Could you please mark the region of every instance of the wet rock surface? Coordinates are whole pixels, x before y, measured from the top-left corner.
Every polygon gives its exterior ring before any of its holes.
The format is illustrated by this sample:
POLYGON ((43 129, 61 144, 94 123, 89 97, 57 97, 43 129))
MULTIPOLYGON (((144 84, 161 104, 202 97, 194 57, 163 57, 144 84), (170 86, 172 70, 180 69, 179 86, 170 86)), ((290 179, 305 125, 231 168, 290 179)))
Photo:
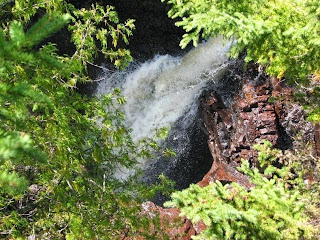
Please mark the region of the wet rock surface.
POLYGON ((257 153, 252 148, 252 144, 260 143, 263 139, 272 142, 274 146, 277 142, 279 135, 276 116, 273 104, 267 101, 271 97, 272 91, 271 83, 267 82, 257 85, 253 82, 243 83, 242 88, 239 93, 235 98, 233 103, 230 109, 226 108, 222 101, 215 92, 211 92, 199 100, 203 114, 204 124, 209 134, 208 144, 213 160, 213 164, 210 170, 198 184, 201 186, 205 186, 214 181, 236 182, 248 188, 253 187, 249 181, 248 177, 237 171, 236 167, 240 165, 241 159, 245 159, 255 164, 257 153))
POLYGON ((306 121, 306 115, 301 106, 292 102, 292 89, 279 86, 274 86, 274 82, 270 79, 265 78, 259 81, 243 78, 242 85, 230 108, 226 108, 216 92, 207 93, 200 101, 205 127, 209 133, 208 144, 213 160, 213 164, 210 170, 198 184, 201 186, 205 186, 217 180, 224 182, 236 182, 248 188, 253 187, 248 178, 236 170, 236 167, 240 165, 242 159, 249 161, 252 166, 260 167, 257 161, 257 151, 253 149, 253 145, 261 143, 264 140, 270 141, 273 146, 282 150, 293 149, 297 135, 301 135, 303 142, 314 145, 316 149, 314 150, 318 155, 316 128, 311 123, 306 121))
MULTIPOLYGON (((208 146, 213 162, 211 168, 197 184, 201 186, 206 186, 210 183, 218 180, 224 183, 235 182, 249 189, 254 186, 249 181, 248 177, 239 172, 236 167, 240 165, 241 158, 247 160, 254 166, 259 167, 257 161, 257 151, 252 148, 253 144, 258 144, 265 140, 270 141, 274 146, 283 150, 290 149, 295 145, 294 139, 298 134, 302 136, 302 140, 308 143, 315 145, 315 153, 318 154, 317 149, 317 134, 314 134, 318 128, 310 123, 306 122, 306 117, 302 107, 297 104, 291 102, 292 89, 288 88, 284 88, 275 85, 270 79, 266 78, 258 81, 249 79, 244 76, 242 79, 242 86, 234 99, 233 103, 230 107, 226 107, 221 98, 215 91, 208 92, 199 99, 200 110, 202 114, 203 124, 208 140, 207 139, 208 146)), ((190 235, 196 235, 206 227, 202 222, 194 225, 187 219, 183 217, 179 217, 179 210, 174 208, 168 209, 160 207, 152 203, 147 203, 152 211, 158 213, 162 223, 171 221, 176 223, 180 221, 180 225, 173 230, 167 225, 163 224, 164 231, 168 234, 170 239, 191 239, 190 235)))

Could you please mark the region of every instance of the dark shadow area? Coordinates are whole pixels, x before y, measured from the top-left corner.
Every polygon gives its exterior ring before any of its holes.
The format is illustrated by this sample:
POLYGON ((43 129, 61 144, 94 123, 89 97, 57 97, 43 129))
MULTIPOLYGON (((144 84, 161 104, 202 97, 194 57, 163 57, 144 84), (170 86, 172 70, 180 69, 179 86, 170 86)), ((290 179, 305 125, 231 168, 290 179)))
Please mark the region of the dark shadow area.
MULTIPOLYGON (((165 144, 176 152, 177 156, 169 159, 163 158, 158 159, 155 163, 151 164, 146 171, 142 180, 150 184, 158 181, 158 176, 162 173, 175 183, 175 189, 180 190, 188 188, 191 183, 196 183, 201 180, 211 167, 212 163, 212 157, 207 145, 207 136, 201 128, 199 122, 196 120, 185 130, 180 130, 176 127, 172 129, 172 131, 165 144)), ((165 196, 160 193, 159 192, 153 200, 155 204, 162 205, 165 201, 169 200, 169 196, 165 196)), ((199 120, 199 115, 195 118, 199 120)))
POLYGON ((167 13, 170 9, 168 5, 160 1, 150 0, 112 0, 107 2, 108 5, 115 6, 116 12, 117 10, 121 23, 130 18, 136 20, 135 23, 136 28, 133 33, 133 35, 130 39, 130 43, 128 46, 135 60, 144 61, 152 57, 157 54, 167 54, 175 56, 180 55, 189 49, 182 50, 179 46, 184 30, 175 26, 173 20, 168 18, 167 13))
POLYGON ((279 122, 278 117, 277 120, 278 136, 279 136, 275 147, 282 150, 283 151, 294 148, 293 147, 293 143, 292 139, 288 134, 285 129, 279 122))

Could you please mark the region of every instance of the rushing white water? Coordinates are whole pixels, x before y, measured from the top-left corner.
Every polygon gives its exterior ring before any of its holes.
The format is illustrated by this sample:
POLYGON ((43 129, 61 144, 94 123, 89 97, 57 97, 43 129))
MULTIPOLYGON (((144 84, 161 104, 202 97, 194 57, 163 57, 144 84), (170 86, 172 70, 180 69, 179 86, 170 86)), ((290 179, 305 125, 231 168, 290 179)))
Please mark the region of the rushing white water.
MULTIPOLYGON (((222 38, 216 38, 198 46, 192 50, 183 57, 173 57, 168 55, 156 56, 153 59, 141 64, 136 64, 128 70, 123 72, 116 72, 111 74, 107 72, 103 75, 104 80, 99 82, 96 93, 97 96, 110 92, 113 88, 118 87, 122 89, 122 93, 127 99, 124 109, 126 116, 127 126, 133 129, 132 135, 134 142, 146 137, 152 137, 157 129, 164 127, 173 127, 177 120, 183 117, 183 121, 179 120, 179 133, 174 133, 173 141, 183 141, 182 149, 174 149, 179 152, 184 151, 188 136, 185 134, 186 130, 194 120, 197 110, 197 99, 202 90, 210 81, 213 82, 218 79, 221 72, 226 68, 228 61, 226 54, 230 47, 230 43, 224 44, 222 38)), ((125 179, 134 170, 120 168, 116 175, 119 178, 125 179)), ((141 162, 140 167, 146 168, 149 163, 141 162)))
POLYGON ((125 108, 127 123, 133 130, 132 136, 135 141, 140 140, 141 138, 153 136, 155 130, 164 127, 171 127, 183 114, 187 114, 191 117, 195 111, 195 101, 200 93, 202 88, 204 88, 208 81, 214 81, 223 68, 225 68, 227 59, 226 54, 231 44, 224 45, 222 38, 217 38, 209 41, 192 50, 183 57, 173 57, 168 55, 156 56, 151 60, 144 63, 132 70, 110 74, 106 74, 105 80, 99 83, 96 94, 98 95, 107 93, 114 87, 121 87, 123 95, 128 99, 125 108))

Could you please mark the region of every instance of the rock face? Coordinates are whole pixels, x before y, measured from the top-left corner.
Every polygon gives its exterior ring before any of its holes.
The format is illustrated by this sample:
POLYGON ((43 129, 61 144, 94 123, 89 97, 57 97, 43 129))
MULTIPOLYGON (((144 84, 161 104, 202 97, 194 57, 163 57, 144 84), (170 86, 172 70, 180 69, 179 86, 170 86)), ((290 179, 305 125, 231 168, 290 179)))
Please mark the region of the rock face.
MULTIPOLYGON (((260 143, 264 140, 270 141, 274 146, 283 150, 292 148, 294 144, 293 139, 299 132, 303 137, 303 141, 317 146, 317 136, 311 123, 305 121, 305 114, 301 106, 291 103, 290 99, 292 94, 291 89, 278 86, 274 86, 273 80, 268 80, 258 84, 254 81, 244 81, 242 87, 235 98, 231 109, 226 108, 219 97, 215 92, 208 93, 200 99, 200 103, 203 114, 204 124, 209 134, 208 145, 214 161, 211 169, 198 184, 201 186, 205 186, 214 181, 236 182, 248 188, 252 187, 247 177, 236 170, 236 167, 240 165, 242 158, 248 161, 254 166, 259 167, 257 160, 257 153, 252 146, 260 143)), ((319 150, 315 149, 315 156, 319 150)))
MULTIPOLYGON (((245 159, 255 166, 259 167, 257 160, 257 152, 251 147, 255 144, 259 144, 263 140, 268 140, 275 146, 283 150, 288 149, 294 146, 293 137, 300 132, 303 137, 303 141, 311 143, 317 147, 317 137, 314 133, 319 127, 315 129, 311 123, 306 122, 304 113, 301 107, 290 102, 291 90, 280 86, 276 86, 270 79, 262 82, 250 81, 244 78, 242 86, 235 97, 231 107, 227 108, 217 93, 213 91, 207 93, 199 99, 204 124, 204 128, 208 137, 208 147, 213 159, 213 163, 210 170, 197 185, 206 186, 210 183, 218 180, 222 182, 235 182, 249 189, 253 186, 249 181, 248 177, 237 171, 236 167, 240 165, 241 159, 245 159)), ((194 225, 187 219, 183 217, 179 217, 179 210, 173 208, 169 209, 165 209, 149 202, 145 204, 148 206, 148 211, 159 214, 164 231, 168 234, 170 239, 191 239, 191 235, 196 235, 206 227, 202 222, 194 225), (179 227, 170 228, 165 222, 180 222, 179 227)), ((318 149, 316 147, 315 155, 318 149)))
POLYGON ((154 204, 155 203, 149 202, 147 202, 143 205, 143 209, 148 213, 150 217, 153 217, 152 214, 159 214, 161 227, 162 226, 166 226, 165 227, 160 229, 164 229, 165 234, 167 234, 170 238, 171 239, 183 240, 187 240, 191 239, 191 236, 196 235, 196 231, 190 220, 189 220, 184 217, 179 217, 179 209, 175 208, 171 208, 165 209, 154 204))
POLYGON ((268 101, 272 96, 272 84, 268 81, 258 85, 253 82, 244 83, 240 92, 235 98, 231 109, 227 109, 219 97, 215 92, 208 93, 200 99, 200 103, 203 114, 204 124, 209 134, 208 145, 214 161, 211 169, 198 184, 201 186, 205 186, 216 180, 231 182, 236 182, 248 188, 252 187, 248 178, 236 170, 236 167, 240 165, 241 159, 245 159, 255 164, 257 154, 252 148, 253 144, 259 143, 263 140, 267 140, 276 145, 279 138, 279 130, 276 111, 275 110, 275 104, 268 101))

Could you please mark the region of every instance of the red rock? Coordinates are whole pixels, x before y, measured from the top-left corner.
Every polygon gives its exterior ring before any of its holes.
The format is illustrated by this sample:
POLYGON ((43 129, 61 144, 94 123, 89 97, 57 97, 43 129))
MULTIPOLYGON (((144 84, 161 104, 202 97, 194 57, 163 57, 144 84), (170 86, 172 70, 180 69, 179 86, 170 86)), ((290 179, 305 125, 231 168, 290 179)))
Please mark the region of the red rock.
POLYGON ((247 112, 251 110, 250 104, 247 102, 243 100, 240 100, 238 103, 239 108, 244 111, 247 112))
POLYGON ((241 112, 240 115, 242 119, 247 120, 252 119, 251 114, 250 114, 246 112, 241 112))
POLYGON ((233 166, 222 161, 220 162, 216 162, 216 160, 213 164, 212 168, 210 170, 204 177, 201 181, 197 183, 199 186, 204 187, 218 180, 221 181, 228 181, 235 182, 248 188, 250 188, 254 186, 251 182, 250 184, 249 178, 241 173, 233 166))
POLYGON ((259 103, 263 102, 266 103, 264 102, 268 102, 268 100, 270 97, 270 95, 261 95, 263 96, 258 96, 257 98, 257 102, 261 102, 259 103))
POLYGON ((261 135, 271 134, 275 134, 277 132, 271 131, 269 130, 271 129, 265 128, 259 130, 261 135))
MULTIPOLYGON (((153 225, 151 225, 148 233, 161 240, 167 238, 163 238, 162 232, 159 233, 159 226, 161 231, 166 234, 169 239, 176 240, 191 240, 191 236, 197 235, 198 231, 200 231, 204 229, 200 222, 196 226, 196 230, 193 225, 190 220, 189 220, 184 217, 179 216, 180 210, 176 208, 165 208, 158 206, 151 202, 145 202, 142 206, 143 210, 142 214, 148 215, 152 219, 159 217, 160 224, 157 228, 153 225)), ((140 236, 135 236, 133 237, 124 237, 121 239, 128 240, 143 240, 147 238, 140 236)))
POLYGON ((259 103, 258 105, 260 113, 261 112, 268 111, 273 111, 274 113, 275 108, 274 110, 274 105, 269 103, 259 103))
POLYGON ((314 127, 314 131, 315 135, 314 133, 315 138, 314 136, 315 147, 314 150, 315 148, 314 152, 315 152, 314 156, 316 157, 320 156, 320 127, 319 123, 316 123, 314 127))
MULTIPOLYGON (((231 110, 227 109, 217 94, 213 92, 201 98, 200 103, 205 124, 204 124, 209 134, 208 146, 214 161, 211 168, 201 181, 196 184, 203 187, 218 180, 235 182, 248 188, 254 187, 248 177, 237 171, 236 166, 239 165, 241 158, 255 162, 257 158, 257 151, 250 147, 254 144, 259 143, 263 140, 269 140, 274 146, 277 142, 279 137, 279 124, 294 125, 295 119, 288 123, 288 110, 287 103, 283 101, 279 101, 275 103, 269 103, 268 100, 273 95, 275 90, 277 96, 282 94, 292 94, 292 91, 281 87, 278 82, 274 80, 274 92, 269 81, 265 83, 257 86, 249 83, 243 85, 241 93, 236 96, 231 110)), ((184 217, 179 217, 179 210, 174 208, 168 209, 162 208, 152 203, 146 203, 145 213, 153 217, 155 213, 159 214, 161 226, 164 232, 168 234, 170 239, 174 239, 191 240, 191 236, 199 234, 206 226, 201 222, 197 224, 192 224, 189 220, 184 217), (173 227, 166 223, 177 222, 181 224, 173 227)), ((316 125, 317 135, 312 135, 317 143, 316 152, 320 153, 320 127, 316 125)), ((300 119, 304 119, 302 114, 300 119)))

